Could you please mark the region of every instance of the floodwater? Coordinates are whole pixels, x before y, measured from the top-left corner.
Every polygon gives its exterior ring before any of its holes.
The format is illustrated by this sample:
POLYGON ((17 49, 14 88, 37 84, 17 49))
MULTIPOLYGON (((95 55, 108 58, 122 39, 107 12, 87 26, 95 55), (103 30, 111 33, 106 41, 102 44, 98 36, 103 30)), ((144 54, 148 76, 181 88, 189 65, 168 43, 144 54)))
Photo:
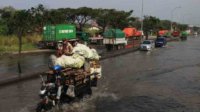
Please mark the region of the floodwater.
MULTIPOLYGON (((80 101, 69 104, 63 105, 63 112, 200 112, 200 50, 200 38, 192 38, 192 37, 187 40, 189 41, 177 42, 169 42, 167 47, 161 48, 157 48, 150 52, 138 51, 116 57, 103 60, 101 63, 103 67, 103 77, 99 80, 98 87, 93 89, 93 95, 90 97, 84 98, 80 101)), ((39 100, 38 94, 40 86, 40 81, 41 80, 37 79, 27 81, 18 83, 13 85, 7 86, 0 88, 0 112, 33 112, 36 105, 39 100)), ((43 60, 42 58, 37 60, 43 60)))
MULTIPOLYGON (((27 75, 36 73, 41 72, 48 69, 48 65, 47 65, 49 57, 50 54, 48 53, 46 54, 32 54, 26 55, 28 54, 22 55, 20 63, 21 63, 22 73, 21 75, 27 75)), ((0 81, 6 79, 8 79, 16 77, 19 75, 18 72, 18 63, 17 65, 18 60, 17 55, 9 56, 11 55, 8 55, 0 57, 0 81)))
MULTIPOLYGON (((49 56, 55 52, 51 51, 48 53, 40 53, 24 54, 21 56, 21 60, 20 62, 22 73, 20 75, 22 76, 36 74, 43 72, 48 70, 48 66, 49 56)), ((17 55, 7 55, 3 56, 0 56, 0 81, 14 78, 19 77, 18 68, 18 59, 17 55)), ((100 48, 102 49, 97 49, 98 53, 105 53, 105 49, 104 49, 100 48)))

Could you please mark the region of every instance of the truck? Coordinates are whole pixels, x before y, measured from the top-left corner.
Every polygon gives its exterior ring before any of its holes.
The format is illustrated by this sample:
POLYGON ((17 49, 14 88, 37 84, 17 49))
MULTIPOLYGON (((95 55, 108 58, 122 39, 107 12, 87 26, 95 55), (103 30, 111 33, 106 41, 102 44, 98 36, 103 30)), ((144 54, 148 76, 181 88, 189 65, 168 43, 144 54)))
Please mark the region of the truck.
POLYGON ((180 31, 173 31, 172 34, 173 37, 179 37, 180 35, 180 31))
POLYGON ((87 33, 83 32, 77 32, 76 29, 75 25, 69 24, 59 24, 55 25, 47 25, 43 27, 43 36, 42 41, 39 42, 39 47, 42 48, 56 48, 59 43, 63 41, 61 40, 67 39, 69 41, 74 41, 79 40, 84 41, 84 42, 88 40, 89 37, 87 33))
POLYGON ((182 41, 187 40, 188 33, 186 31, 182 31, 181 34, 180 38, 182 41))
POLYGON ((159 31, 158 32, 158 36, 160 37, 164 37, 168 38, 171 37, 171 34, 169 30, 161 30, 159 31))
POLYGON ((142 33, 135 28, 133 27, 127 27, 129 28, 124 28, 123 31, 125 34, 125 35, 127 42, 126 48, 131 48, 136 46, 140 46, 139 45, 141 41, 142 33))
POLYGON ((117 50, 125 48, 126 44, 127 46, 127 41, 125 37, 125 34, 122 30, 118 29, 110 29, 106 30, 103 34, 104 40, 103 38, 103 43, 108 51, 113 50, 117 50))

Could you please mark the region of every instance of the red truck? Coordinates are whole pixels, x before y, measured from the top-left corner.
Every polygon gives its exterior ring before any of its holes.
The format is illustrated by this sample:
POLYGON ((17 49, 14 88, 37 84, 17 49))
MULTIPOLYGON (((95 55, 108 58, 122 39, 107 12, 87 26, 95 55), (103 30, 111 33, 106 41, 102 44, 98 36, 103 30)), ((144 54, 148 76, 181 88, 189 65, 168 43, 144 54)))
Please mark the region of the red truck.
POLYGON ((178 31, 173 31, 172 34, 173 37, 179 37, 180 36, 180 32, 178 31))

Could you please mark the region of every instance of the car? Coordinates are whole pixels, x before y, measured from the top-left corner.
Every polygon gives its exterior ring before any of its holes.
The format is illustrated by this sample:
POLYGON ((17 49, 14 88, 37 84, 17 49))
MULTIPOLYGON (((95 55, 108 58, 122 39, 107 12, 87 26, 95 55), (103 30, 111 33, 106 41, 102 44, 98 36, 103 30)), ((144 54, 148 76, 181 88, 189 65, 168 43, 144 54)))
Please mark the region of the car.
POLYGON ((158 37, 157 39, 156 37, 155 43, 155 47, 161 47, 166 46, 167 42, 166 38, 164 37, 158 37))
POLYGON ((198 32, 194 32, 193 34, 195 38, 196 37, 198 36, 198 32))
POLYGON ((140 46, 141 51, 142 50, 145 50, 149 51, 153 49, 155 47, 154 42, 153 40, 144 40, 140 46))

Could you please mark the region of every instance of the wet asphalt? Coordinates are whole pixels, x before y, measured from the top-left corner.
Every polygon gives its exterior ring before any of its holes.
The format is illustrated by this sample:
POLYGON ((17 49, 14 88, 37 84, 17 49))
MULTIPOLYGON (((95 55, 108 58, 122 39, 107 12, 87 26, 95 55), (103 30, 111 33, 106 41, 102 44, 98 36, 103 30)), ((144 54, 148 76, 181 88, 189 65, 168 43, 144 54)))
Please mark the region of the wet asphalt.
MULTIPOLYGON (((89 97, 84 98, 80 101, 75 102, 70 104, 64 104, 62 112, 200 112, 200 37, 195 38, 191 37, 187 41, 179 42, 170 42, 166 47, 162 48, 156 48, 150 52, 140 51, 133 52, 128 54, 103 60, 101 62, 103 69, 103 77, 99 80, 98 87, 93 89, 93 95, 89 97)), ((38 77, 37 79, 21 82, 8 86, 0 88, 0 112, 33 112, 36 105, 39 100, 38 94, 40 86, 40 80, 38 77)), ((38 57, 37 61, 46 60, 45 56, 43 57, 38 57)))

